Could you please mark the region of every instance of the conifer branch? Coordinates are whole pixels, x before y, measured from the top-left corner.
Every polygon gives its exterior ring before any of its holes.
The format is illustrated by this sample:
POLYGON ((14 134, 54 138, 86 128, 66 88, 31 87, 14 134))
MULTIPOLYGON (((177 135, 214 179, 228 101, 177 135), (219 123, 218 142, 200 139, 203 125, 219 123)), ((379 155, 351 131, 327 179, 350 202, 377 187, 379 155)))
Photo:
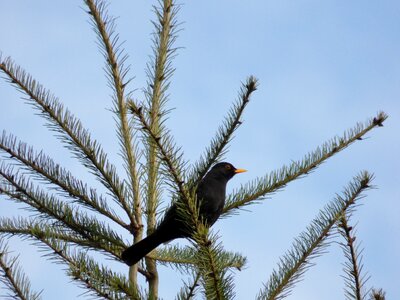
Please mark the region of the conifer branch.
POLYGON ((118 133, 122 149, 122 155, 125 161, 125 167, 127 171, 129 179, 128 184, 129 184, 133 201, 131 203, 125 198, 120 199, 123 207, 130 217, 133 227, 136 231, 142 228, 140 199, 138 166, 137 147, 133 141, 133 128, 129 125, 125 93, 125 88, 129 81, 125 79, 130 67, 125 67, 125 63, 128 57, 121 48, 121 43, 119 43, 119 36, 115 32, 115 19, 109 16, 106 7, 106 2, 101 0, 84 0, 85 4, 88 6, 90 14, 92 18, 93 27, 98 37, 98 43, 102 51, 106 61, 106 68, 109 79, 109 83, 114 92, 114 100, 115 112, 119 120, 118 129, 118 133))
MULTIPOLYGON (((168 265, 172 267, 182 271, 187 271, 192 270, 196 263, 196 256, 198 255, 198 251, 192 247, 187 247, 181 248, 177 246, 173 246, 171 247, 167 247, 151 252, 148 256, 156 260, 163 265, 168 265)), ((231 268, 239 270, 243 268, 246 263, 246 258, 239 254, 240 253, 236 253, 225 251, 220 251, 219 256, 220 262, 223 268, 231 268)))
POLYGON ((198 253, 196 265, 198 268, 200 273, 205 295, 207 299, 234 299, 233 283, 233 277, 227 273, 227 269, 223 268, 220 257, 223 250, 222 245, 217 242, 217 237, 214 235, 208 235, 207 228, 204 232, 197 232, 193 235, 198 249, 198 253))
POLYGON ((57 190, 69 197, 73 198, 75 202, 80 204, 92 210, 100 213, 109 218, 124 228, 129 229, 129 225, 122 221, 108 205, 107 200, 102 195, 98 195, 96 190, 92 188, 88 188, 87 185, 80 180, 76 179, 71 173, 56 163, 48 156, 41 152, 34 151, 32 147, 28 147, 27 144, 20 142, 12 135, 7 135, 4 130, 3 133, 0 137, 0 149, 9 154, 11 158, 20 162, 23 167, 29 171, 35 176, 42 180, 46 181, 57 186, 57 190))
MULTIPOLYGON (((18 235, 24 238, 33 238, 41 242, 45 242, 47 238, 52 240, 62 242, 69 246, 73 245, 92 250, 100 250, 96 247, 93 247, 93 243, 87 239, 57 226, 53 226, 42 221, 20 218, 16 219, 4 218, 0 218, 0 234, 9 235, 11 236, 18 235)), ((111 248, 107 251, 112 254, 112 259, 120 260, 120 253, 111 248)), ((141 268, 138 268, 139 273, 143 274, 146 277, 150 276, 147 272, 141 268)))
MULTIPOLYGON (((73 269, 74 268, 79 269, 79 263, 73 260, 68 254, 68 246, 60 241, 43 238, 42 241, 47 247, 55 252, 49 254, 53 260, 63 263, 68 265, 69 269, 73 269)), ((76 272, 76 276, 71 276, 73 272, 69 272, 69 274, 73 280, 80 282, 88 291, 85 293, 91 293, 105 299, 114 300, 119 299, 116 297, 112 297, 115 295, 110 295, 109 291, 105 291, 105 287, 102 285, 98 285, 89 278, 80 273, 76 272)))
POLYGON ((19 235, 23 237, 28 237, 26 236, 34 237, 40 239, 40 237, 46 237, 56 239, 68 243, 72 243, 81 246, 91 248, 91 244, 88 240, 81 237, 73 233, 67 231, 63 229, 44 222, 39 222, 34 220, 22 218, 0 218, 0 234, 15 236, 13 235, 19 235))
POLYGON ((126 284, 127 280, 121 275, 115 273, 102 266, 101 267, 96 264, 93 259, 89 258, 85 252, 78 252, 74 254, 70 249, 67 244, 61 241, 43 236, 40 239, 42 246, 45 246, 45 250, 51 249, 52 251, 46 255, 54 260, 68 265, 69 269, 67 273, 72 279, 81 283, 84 287, 88 289, 87 293, 91 293, 105 299, 115 300, 132 299, 143 299, 139 295, 139 291, 133 291, 132 285, 126 284))
MULTIPOLYGON (((176 37, 176 28, 177 24, 175 20, 178 8, 175 5, 173 0, 159 0, 159 6, 153 6, 157 21, 153 21, 155 31, 153 34, 153 56, 151 60, 147 65, 147 88, 145 92, 147 101, 146 110, 148 113, 149 125, 152 131, 159 137, 163 124, 163 119, 167 112, 164 108, 167 101, 166 91, 169 86, 169 80, 173 73, 172 60, 177 49, 172 47, 176 37)), ((146 191, 147 197, 146 206, 147 228, 147 236, 153 232, 156 225, 156 212, 159 204, 161 191, 160 183, 160 161, 157 154, 158 150, 157 146, 152 139, 147 138, 146 144, 147 152, 147 182, 146 191)), ((155 261, 147 257, 146 262, 147 269, 152 276, 149 280, 149 295, 154 298, 158 298, 158 274, 155 261)))
POLYGON ((201 273, 196 272, 193 274, 193 278, 191 284, 190 282, 188 283, 185 282, 179 293, 176 298, 176 300, 187 300, 194 299, 194 297, 196 294, 199 284, 199 280, 201 279, 200 274, 201 273))
POLYGON ((143 131, 151 141, 152 140, 157 147, 160 158, 165 168, 164 173, 170 180, 170 185, 176 190, 179 195, 187 200, 191 197, 185 185, 184 177, 184 171, 186 163, 183 159, 183 155, 181 148, 177 147, 167 129, 165 129, 158 135, 152 129, 144 114, 142 107, 138 106, 133 99, 128 101, 128 105, 133 115, 137 117, 142 126, 143 131))
POLYGON ((354 227, 348 225, 349 214, 343 214, 338 222, 338 230, 341 235, 346 241, 340 244, 344 254, 347 261, 344 265, 345 276, 343 276, 345 280, 345 287, 346 285, 345 293, 346 299, 363 300, 369 292, 364 292, 364 286, 368 279, 365 274, 362 274, 362 268, 363 270, 361 251, 359 251, 359 247, 355 241, 356 237, 354 233, 354 227))
POLYGON ((83 165, 90 169, 92 172, 111 193, 116 202, 120 205, 125 201, 126 195, 125 189, 123 184, 116 173, 116 168, 107 160, 107 155, 102 149, 99 143, 91 137, 89 131, 84 128, 79 120, 59 102, 59 100, 37 82, 21 68, 15 65, 11 58, 7 58, 2 60, 0 55, 0 69, 17 89, 28 96, 26 99, 28 103, 38 110, 43 117, 48 120, 50 128, 59 134, 60 139, 66 143, 67 148, 71 150, 81 161, 83 165))
POLYGON ((225 155, 229 143, 232 139, 234 133, 238 127, 242 124, 241 117, 245 108, 249 102, 251 94, 257 89, 258 81, 255 77, 251 76, 247 78, 246 83, 243 83, 237 100, 229 111, 222 124, 218 129, 215 137, 211 140, 211 144, 206 149, 204 154, 200 157, 199 161, 195 163, 194 168, 189 177, 189 182, 192 182, 192 186, 196 186, 213 165, 225 155))
POLYGON ((139 293, 126 277, 110 270, 104 266, 97 264, 95 260, 89 257, 85 253, 81 252, 75 255, 70 255, 70 259, 75 263, 69 265, 69 274, 71 277, 86 278, 90 281, 93 286, 96 286, 96 290, 100 290, 104 294, 112 295, 113 299, 142 299, 139 293))
POLYGON ((259 293, 258 299, 282 299, 291 293, 293 286, 297 283, 308 268, 312 265, 310 260, 322 254, 324 250, 329 244, 327 240, 335 224, 344 213, 351 213, 355 203, 362 197, 361 193, 370 187, 371 175, 364 171, 354 178, 353 180, 344 191, 342 196, 338 196, 326 206, 311 223, 308 227, 294 242, 291 249, 281 258, 278 264, 278 269, 273 271, 268 282, 264 285, 264 289, 259 293))
POLYGON ((62 202, 52 195, 46 193, 38 188, 35 189, 33 185, 26 181, 23 176, 13 173, 10 168, 5 168, 0 164, 0 192, 6 195, 13 200, 27 204, 32 209, 40 213, 42 218, 55 222, 54 225, 62 227, 89 240, 93 248, 101 249, 112 254, 118 253, 120 249, 125 247, 121 237, 108 226, 98 221, 94 218, 90 217, 67 204, 62 202))
POLYGON ((369 120, 364 124, 358 123, 354 128, 349 130, 341 137, 335 137, 331 140, 325 143, 314 151, 306 155, 302 160, 294 162, 288 166, 284 166, 280 169, 272 172, 261 178, 258 178, 248 183, 228 196, 224 210, 225 215, 234 213, 231 210, 237 209, 255 202, 264 198, 268 194, 276 192, 284 187, 290 182, 308 174, 325 161, 357 140, 361 140, 364 135, 375 127, 383 126, 383 122, 387 119, 387 115, 383 112, 379 112, 377 116, 369 120))
MULTIPOLYGON (((55 226, 52 223, 43 221, 35 221, 34 219, 16 218, 0 218, 0 234, 11 235, 11 236, 18 235, 24 238, 29 237, 35 238, 39 240, 45 237, 50 238, 64 242, 69 245, 73 245, 81 247, 85 249, 94 250, 99 250, 99 247, 90 240, 81 235, 66 229, 59 226, 55 226)), ((103 250, 106 250, 106 254, 119 261, 119 250, 115 247, 111 247, 107 244, 103 244, 103 250)))
POLYGON ((28 279, 21 269, 18 264, 17 257, 13 258, 9 256, 9 251, 7 245, 0 236, 0 280, 11 292, 6 296, 11 299, 32 300, 37 300, 41 299, 40 292, 39 293, 31 291, 31 285, 28 279))

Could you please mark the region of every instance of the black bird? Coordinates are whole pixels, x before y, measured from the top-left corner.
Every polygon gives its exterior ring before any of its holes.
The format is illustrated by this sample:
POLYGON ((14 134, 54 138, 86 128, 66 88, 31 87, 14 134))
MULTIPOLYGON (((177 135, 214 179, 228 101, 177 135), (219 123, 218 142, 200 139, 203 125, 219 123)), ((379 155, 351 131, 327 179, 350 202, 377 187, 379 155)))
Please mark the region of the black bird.
MULTIPOLYGON (((226 162, 222 162, 215 165, 204 177, 199 184, 196 193, 198 202, 200 206, 199 212, 199 216, 207 226, 212 226, 217 220, 222 213, 225 202, 226 187, 227 183, 235 174, 247 171, 243 169, 237 169, 231 164, 226 162)), ((144 239, 126 249, 122 254, 121 258, 127 265, 131 266, 135 264, 151 251, 161 244, 177 238, 187 238, 191 237, 191 232, 178 215, 177 209, 177 205, 172 205, 166 213, 164 218, 155 231, 144 239)))

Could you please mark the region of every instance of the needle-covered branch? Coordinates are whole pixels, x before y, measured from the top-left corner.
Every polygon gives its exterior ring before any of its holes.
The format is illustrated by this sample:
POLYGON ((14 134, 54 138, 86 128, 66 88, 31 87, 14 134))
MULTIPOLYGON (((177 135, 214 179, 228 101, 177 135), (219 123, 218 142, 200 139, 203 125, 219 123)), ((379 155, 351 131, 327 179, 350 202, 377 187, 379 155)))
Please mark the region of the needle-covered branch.
POLYGON ((337 224, 339 233, 345 241, 340 243, 346 260, 344 264, 344 270, 345 274, 343 277, 345 281, 345 293, 346 299, 351 300, 362 300, 366 299, 368 292, 365 291, 365 284, 369 278, 363 271, 362 256, 362 250, 359 249, 359 245, 356 241, 356 237, 354 231, 355 230, 354 226, 348 225, 348 221, 351 215, 347 213, 342 215, 337 224))
MULTIPOLYGON (((17 235, 23 238, 31 237, 39 240, 44 237, 65 242, 66 244, 80 247, 84 249, 98 251, 99 247, 90 240, 77 233, 59 226, 55 226, 51 222, 47 222, 43 220, 39 221, 32 219, 19 217, 21 218, 0 218, 0 234, 8 235, 12 236, 17 235)), ((106 244, 102 245, 108 256, 116 260, 119 260, 119 251, 122 247, 117 248, 115 247, 110 247, 106 244)))
MULTIPOLYGON (((159 137, 161 132, 165 131, 164 124, 168 110, 165 109, 166 103, 168 99, 167 90, 169 86, 169 81, 173 73, 172 60, 175 56, 176 50, 173 45, 176 38, 177 27, 176 16, 178 8, 173 0, 158 1, 159 6, 152 6, 157 20, 153 22, 154 27, 153 38, 153 55, 150 62, 147 65, 147 89, 145 90, 146 102, 144 108, 147 113, 149 125, 152 132, 159 137)), ((147 235, 150 235, 154 231, 156 224, 156 213, 162 192, 161 189, 162 178, 160 170, 160 160, 158 154, 158 148, 153 139, 148 137, 142 141, 145 143, 147 163, 145 166, 147 178, 146 177, 147 184, 145 188, 147 199, 146 203, 147 235)), ((155 261, 147 258, 146 265, 149 272, 153 275, 149 281, 149 293, 153 298, 158 298, 158 274, 155 261)))
POLYGON ((107 155, 102 149, 99 143, 92 138, 88 130, 83 127, 79 119, 78 119, 60 103, 58 99, 36 81, 28 74, 23 69, 18 66, 9 58, 2 59, 0 54, 0 70, 5 74, 8 79, 16 88, 27 96, 26 101, 39 111, 40 115, 47 119, 49 127, 56 132, 58 136, 75 155, 102 183, 111 193, 116 202, 120 205, 125 201, 126 195, 125 189, 123 183, 117 175, 115 166, 108 161, 107 155))
POLYGON ((316 257, 322 254, 325 248, 329 245, 328 238, 332 231, 336 223, 344 213, 351 213, 355 203, 362 197, 361 193, 370 187, 371 175, 364 171, 354 178, 353 180, 344 191, 342 196, 338 196, 326 206, 311 223, 305 231, 301 233, 299 237, 295 239, 291 249, 280 259, 277 269, 273 270, 269 280, 259 294, 258 299, 264 299, 273 300, 282 299, 290 294, 293 287, 302 277, 302 276, 311 265, 311 260, 316 257))
POLYGON ((383 126, 383 122, 387 119, 387 115, 381 111, 377 116, 369 120, 364 124, 358 123, 354 128, 347 131, 340 137, 335 137, 304 157, 302 160, 294 162, 288 166, 284 166, 280 169, 272 172, 261 178, 258 178, 246 184, 228 196, 224 210, 225 215, 234 213, 234 210, 253 203, 263 198, 267 195, 275 192, 283 188, 290 182, 308 174, 328 159, 354 142, 358 140, 362 140, 363 136, 375 127, 383 126))
POLYGON ((106 3, 101 0, 84 0, 85 3, 89 9, 89 13, 92 19, 93 27, 98 37, 98 43, 102 51, 106 61, 106 70, 108 75, 109 83, 114 93, 114 109, 119 121, 118 126, 118 134, 122 150, 122 156, 124 160, 129 179, 128 181, 132 202, 128 201, 129 198, 121 198, 121 203, 124 209, 129 215, 135 230, 139 230, 142 226, 140 200, 138 165, 138 153, 137 146, 133 140, 133 128, 129 122, 125 94, 125 88, 130 80, 126 79, 129 68, 125 66, 128 57, 124 52, 119 41, 119 36, 115 32, 115 19, 109 16, 106 7, 106 3))
POLYGON ((114 300, 133 299, 143 299, 135 289, 128 283, 125 277, 110 270, 103 266, 99 266, 93 259, 88 256, 86 251, 74 251, 64 242, 48 237, 42 236, 44 237, 40 237, 40 246, 47 250, 51 250, 46 256, 58 263, 66 264, 68 267, 67 274, 74 280, 79 282, 87 291, 85 292, 106 299, 114 300))
POLYGON ((176 297, 175 299, 178 300, 187 300, 194 299, 195 296, 197 292, 199 286, 199 282, 201 278, 199 273, 193 272, 193 277, 191 282, 184 282, 184 285, 181 289, 179 293, 176 297))
POLYGON ((217 236, 209 234, 207 229, 205 227, 204 230, 199 230, 193 236, 198 250, 198 254, 196 257, 196 265, 201 276, 201 282, 205 293, 206 299, 234 299, 234 284, 232 275, 228 273, 228 269, 224 268, 221 257, 223 252, 223 248, 221 243, 217 241, 217 236))
POLYGON ((53 161, 50 157, 44 154, 43 151, 37 152, 26 144, 18 141, 13 135, 7 135, 4 130, 0 138, 0 149, 9 155, 11 159, 17 160, 24 168, 32 173, 36 178, 55 185, 57 191, 63 193, 66 197, 70 197, 73 201, 86 207, 92 210, 100 213, 109 218, 124 228, 129 229, 129 225, 123 222, 108 205, 105 197, 97 194, 97 191, 93 188, 88 188, 86 184, 74 177, 71 173, 61 166, 53 161))
POLYGON ((104 294, 112 295, 112 299, 143 299, 138 292, 126 277, 109 269, 103 265, 99 265, 94 259, 87 256, 84 252, 79 252, 81 253, 69 255, 69 260, 73 261, 73 264, 70 263, 68 272, 71 277, 75 277, 87 280, 100 291, 104 294))
MULTIPOLYGON (((93 243, 89 240, 81 237, 80 235, 74 234, 70 231, 67 231, 62 228, 54 226, 45 222, 32 219, 20 218, 17 219, 13 218, 0 218, 0 234, 7 236, 11 236, 18 235, 25 239, 30 238, 41 242, 45 242, 47 238, 52 240, 62 242, 69 246, 78 246, 88 250, 98 250, 98 248, 93 247, 93 243)), ((119 261, 120 257, 119 253, 113 251, 116 249, 108 249, 108 252, 114 254, 110 257, 119 261)), ((144 270, 139 267, 138 271, 147 278, 150 275, 144 270)))
POLYGON ((86 239, 69 231, 67 231, 59 227, 54 226, 43 221, 37 221, 30 219, 20 217, 18 218, 0 218, 0 234, 13 236, 18 235, 25 238, 28 237, 34 237, 39 239, 41 237, 46 237, 56 239, 64 242, 73 244, 78 245, 84 247, 91 248, 91 243, 86 239))
POLYGON ((219 127, 215 136, 211 141, 210 145, 206 148, 205 152, 195 164, 190 176, 189 177, 189 183, 190 181, 195 187, 201 179, 217 161, 222 158, 226 152, 229 143, 232 139, 235 131, 242 123, 241 118, 245 108, 249 102, 252 93, 257 90, 258 80, 251 75, 242 86, 237 100, 229 111, 223 122, 223 124, 219 127))
MULTIPOLYGON (((181 248, 176 246, 166 247, 161 249, 157 249, 156 251, 149 254, 148 256, 158 261, 160 264, 167 265, 173 268, 176 268, 181 271, 187 272, 191 270, 195 267, 196 259, 198 252, 196 248, 190 247, 181 248)), ((241 255, 237 253, 222 251, 219 257, 224 268, 228 268, 240 270, 243 268, 246 263, 246 258, 241 255)))
POLYGON ((147 137, 152 140, 157 147, 160 158, 164 166, 164 170, 165 176, 169 179, 169 183, 173 189, 177 192, 179 196, 183 198, 187 201, 190 197, 189 191, 185 185, 184 176, 185 172, 184 171, 186 163, 183 159, 183 153, 181 148, 177 147, 173 139, 168 130, 164 128, 164 130, 158 134, 153 131, 149 122, 144 115, 142 107, 137 105, 135 101, 131 99, 128 104, 132 113, 139 121, 143 127, 142 128, 147 137))
POLYGON ((6 297, 10 299, 31 300, 37 300, 41 299, 40 292, 35 292, 31 290, 31 285, 29 280, 23 272, 18 263, 18 257, 10 257, 8 248, 2 237, 0 237, 0 283, 3 283, 8 290, 10 291, 6 297))
POLYGON ((48 194, 40 189, 35 187, 21 175, 12 171, 13 170, 0 165, 0 192, 14 200, 26 204, 31 209, 41 214, 41 217, 54 223, 55 226, 59 226, 66 230, 70 230, 75 234, 79 235, 91 242, 92 247, 114 254, 119 252, 121 248, 125 247, 121 237, 107 225, 81 212, 70 205, 63 202, 58 199, 53 195, 48 194))

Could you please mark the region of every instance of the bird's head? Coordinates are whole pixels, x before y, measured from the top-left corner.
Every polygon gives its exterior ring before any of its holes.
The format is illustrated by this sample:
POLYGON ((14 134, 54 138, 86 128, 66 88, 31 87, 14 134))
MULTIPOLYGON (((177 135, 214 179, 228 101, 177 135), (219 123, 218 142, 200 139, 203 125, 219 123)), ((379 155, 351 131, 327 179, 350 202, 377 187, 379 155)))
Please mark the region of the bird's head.
POLYGON ((222 163, 218 163, 213 166, 209 173, 215 176, 216 177, 222 177, 226 179, 227 180, 231 179, 233 176, 239 173, 246 172, 246 170, 244 169, 238 169, 236 168, 231 164, 227 162, 220 162, 222 163))

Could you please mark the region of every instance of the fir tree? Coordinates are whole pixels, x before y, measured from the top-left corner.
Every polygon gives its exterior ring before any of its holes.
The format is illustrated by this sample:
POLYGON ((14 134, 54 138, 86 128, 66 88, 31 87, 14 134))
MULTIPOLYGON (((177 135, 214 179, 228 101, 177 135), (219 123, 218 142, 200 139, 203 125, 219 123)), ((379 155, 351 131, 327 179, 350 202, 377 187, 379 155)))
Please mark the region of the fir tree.
MULTIPOLYGON (((0 191, 2 199, 9 199, 23 204, 32 211, 32 217, 0 218, 0 233, 3 238, 16 235, 33 240, 46 251, 46 257, 65 266, 70 277, 81 284, 83 290, 91 295, 107 299, 157 299, 159 282, 157 263, 169 266, 191 276, 178 293, 177 299, 191 299, 199 295, 209 299, 232 299, 235 295, 233 269, 241 270, 246 262, 245 256, 225 250, 217 234, 205 226, 198 217, 195 194, 198 183, 214 164, 224 157, 233 135, 242 123, 243 113, 258 85, 257 79, 250 75, 240 87, 238 96, 204 153, 195 163, 189 163, 166 125, 169 111, 168 103, 168 88, 174 71, 173 60, 177 51, 175 43, 180 26, 177 20, 179 6, 172 0, 160 1, 154 8, 153 54, 147 69, 147 82, 143 99, 136 99, 128 88, 132 75, 126 62, 127 56, 116 32, 115 18, 108 14, 106 1, 100 0, 86 0, 84 3, 105 61, 105 70, 112 92, 113 110, 126 174, 120 174, 117 167, 110 161, 102 146, 63 103, 9 57, 0 56, 0 69, 5 79, 23 94, 23 98, 47 121, 48 126, 63 144, 108 191, 104 195, 81 180, 42 151, 34 149, 5 131, 0 137, 0 191), (135 243, 152 233, 161 217, 158 213, 159 202, 166 194, 174 201, 180 198, 179 207, 182 216, 194 231, 190 247, 160 247, 151 253, 139 264, 130 267, 128 275, 115 272, 105 262, 101 263, 92 254, 97 252, 106 257, 121 263, 120 254, 131 242, 135 243), (124 240, 120 231, 130 232, 132 241, 124 240), (147 287, 138 285, 138 276, 144 276, 147 287)), ((337 229, 346 241, 341 244, 346 258, 345 269, 346 296, 350 299, 364 299, 368 293, 354 234, 347 221, 365 191, 371 186, 372 175, 364 171, 359 173, 343 192, 325 206, 284 255, 259 293, 258 299, 281 299, 288 295, 310 266, 314 257, 321 255, 334 239, 330 238, 337 229)), ((253 204, 282 189, 291 182, 307 175, 328 159, 364 137, 372 129, 382 126, 387 116, 381 112, 369 120, 324 143, 314 151, 307 154, 301 159, 247 183, 227 197, 224 216, 231 216, 247 205, 253 204)), ((7 247, 0 242, 0 265, 5 286, 9 288, 10 296, 19 299, 40 299, 40 293, 32 292, 29 282, 16 263, 17 258, 9 258, 7 247)), ((374 289, 369 295, 374 299, 384 299, 384 291, 374 289)))

